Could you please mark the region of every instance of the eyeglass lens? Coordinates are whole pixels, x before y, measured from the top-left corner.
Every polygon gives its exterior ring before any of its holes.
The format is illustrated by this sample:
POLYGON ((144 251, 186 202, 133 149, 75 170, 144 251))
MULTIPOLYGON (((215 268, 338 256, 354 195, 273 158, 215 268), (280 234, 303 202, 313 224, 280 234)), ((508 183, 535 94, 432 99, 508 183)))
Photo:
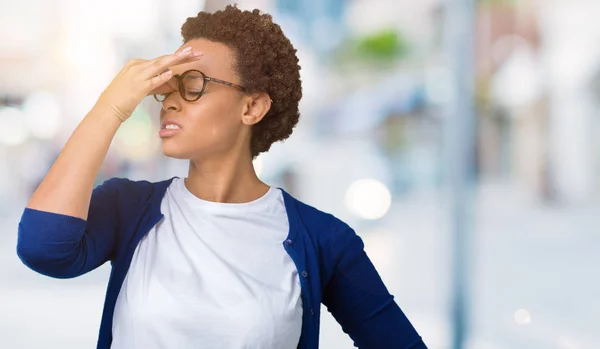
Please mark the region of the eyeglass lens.
MULTIPOLYGON (((189 71, 179 78, 178 88, 179 87, 182 98, 187 101, 194 101, 200 98, 203 91, 205 81, 204 77, 201 73, 193 71, 189 71)), ((155 95, 155 98, 160 101, 163 101, 167 98, 168 94, 161 94, 159 95, 155 95)))

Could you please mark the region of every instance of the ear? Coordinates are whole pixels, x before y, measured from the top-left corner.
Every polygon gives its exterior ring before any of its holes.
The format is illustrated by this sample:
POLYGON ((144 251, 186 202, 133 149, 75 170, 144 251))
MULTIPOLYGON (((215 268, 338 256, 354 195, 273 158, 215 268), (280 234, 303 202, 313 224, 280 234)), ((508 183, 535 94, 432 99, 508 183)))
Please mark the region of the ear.
POLYGON ((261 121, 270 109, 271 107, 272 101, 269 95, 265 93, 256 93, 245 98, 245 104, 244 113, 242 116, 242 122, 247 125, 253 125, 261 121))

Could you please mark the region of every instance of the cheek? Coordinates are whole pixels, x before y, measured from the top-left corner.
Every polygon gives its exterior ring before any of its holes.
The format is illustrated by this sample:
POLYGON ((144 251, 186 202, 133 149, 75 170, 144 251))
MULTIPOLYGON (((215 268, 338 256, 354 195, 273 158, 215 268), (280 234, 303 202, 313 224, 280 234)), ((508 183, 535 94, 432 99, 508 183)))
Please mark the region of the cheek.
POLYGON ((186 112, 188 121, 193 130, 194 138, 199 142, 206 144, 206 142, 212 143, 220 140, 224 140, 234 138, 239 134, 242 125, 241 120, 241 112, 236 104, 232 103, 213 103, 205 102, 191 105, 186 112))

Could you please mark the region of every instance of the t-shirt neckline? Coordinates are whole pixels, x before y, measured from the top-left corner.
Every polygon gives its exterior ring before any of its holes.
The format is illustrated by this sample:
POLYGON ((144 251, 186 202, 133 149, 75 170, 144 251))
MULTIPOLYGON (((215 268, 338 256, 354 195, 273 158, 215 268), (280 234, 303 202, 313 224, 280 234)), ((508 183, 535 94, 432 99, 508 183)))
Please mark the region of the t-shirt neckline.
POLYGON ((268 203, 276 199, 276 187, 270 186, 268 191, 260 197, 250 202, 238 203, 228 203, 216 202, 202 199, 194 195, 185 185, 185 178, 175 178, 175 188, 185 199, 189 203, 195 207, 221 211, 250 211, 263 210, 268 203))

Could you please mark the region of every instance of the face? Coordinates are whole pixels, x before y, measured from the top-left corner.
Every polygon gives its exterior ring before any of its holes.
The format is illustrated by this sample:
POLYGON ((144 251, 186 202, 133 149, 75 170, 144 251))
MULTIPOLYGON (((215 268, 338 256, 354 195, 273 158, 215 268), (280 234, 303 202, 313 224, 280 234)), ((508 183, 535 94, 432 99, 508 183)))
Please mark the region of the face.
POLYGON ((178 91, 176 77, 191 69, 199 70, 207 76, 240 85, 240 79, 234 71, 234 58, 232 50, 224 44, 213 42, 203 39, 194 39, 183 45, 184 47, 191 46, 194 52, 202 52, 204 56, 200 60, 171 67, 174 77, 166 83, 173 90, 163 102, 160 117, 161 125, 170 121, 179 125, 181 129, 168 136, 162 136, 162 151, 166 156, 182 159, 199 159, 227 152, 249 146, 250 127, 245 118, 248 112, 248 104, 251 98, 237 88, 214 82, 205 82, 204 94, 196 101, 190 102, 183 99, 178 91))

